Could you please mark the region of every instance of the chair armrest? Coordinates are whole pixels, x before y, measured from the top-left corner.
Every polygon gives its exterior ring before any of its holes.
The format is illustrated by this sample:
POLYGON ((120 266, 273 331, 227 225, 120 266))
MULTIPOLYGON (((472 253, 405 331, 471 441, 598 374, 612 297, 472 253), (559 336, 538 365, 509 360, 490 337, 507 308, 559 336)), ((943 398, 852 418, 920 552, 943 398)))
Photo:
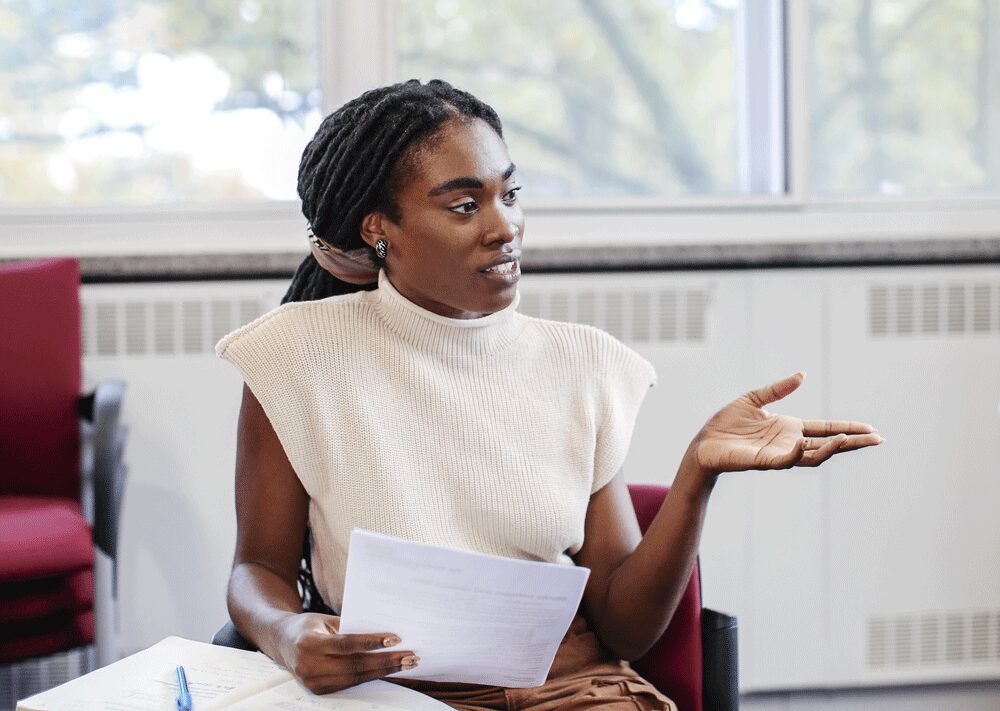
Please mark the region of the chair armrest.
POLYGON ((708 608, 702 608, 701 615, 703 662, 703 696, 704 708, 716 711, 737 711, 739 704, 738 675, 737 618, 708 608))
POLYGON ((99 382, 93 392, 78 398, 78 413, 90 426, 85 429, 93 454, 91 479, 93 490, 94 514, 93 526, 94 544, 112 558, 116 560, 121 507, 127 470, 123 461, 124 446, 128 429, 119 422, 125 383, 117 380, 107 380, 99 382))
POLYGON ((233 622, 230 620, 219 630, 212 637, 211 642, 213 645, 222 646, 249 651, 260 651, 237 630, 233 622))

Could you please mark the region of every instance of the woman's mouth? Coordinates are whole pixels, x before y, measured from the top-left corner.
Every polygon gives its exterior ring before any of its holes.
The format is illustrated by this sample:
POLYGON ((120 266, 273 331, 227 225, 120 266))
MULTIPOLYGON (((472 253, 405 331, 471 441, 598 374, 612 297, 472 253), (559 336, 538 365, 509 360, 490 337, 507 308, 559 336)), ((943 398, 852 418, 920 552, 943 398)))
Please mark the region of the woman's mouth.
POLYGON ((481 271, 487 278, 507 284, 516 283, 520 277, 520 271, 519 260, 512 260, 514 261, 505 262, 481 271))

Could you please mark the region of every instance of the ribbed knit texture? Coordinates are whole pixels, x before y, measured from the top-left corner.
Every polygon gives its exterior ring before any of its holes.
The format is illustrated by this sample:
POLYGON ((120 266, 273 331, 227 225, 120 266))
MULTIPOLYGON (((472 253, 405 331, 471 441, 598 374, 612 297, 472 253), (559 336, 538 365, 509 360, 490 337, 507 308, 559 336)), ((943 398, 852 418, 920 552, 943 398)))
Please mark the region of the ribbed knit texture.
POLYGON ((421 542, 521 559, 568 564, 583 544, 584 521, 590 495, 609 482, 623 464, 641 401, 657 377, 650 363, 608 334, 588 326, 542 320, 516 313, 517 298, 508 308, 478 319, 450 319, 425 310, 400 295, 382 272, 377 290, 283 305, 224 337, 216 346, 217 354, 237 366, 262 406, 310 499, 309 517, 314 537, 313 565, 318 588, 333 609, 340 610, 350 531, 358 527, 421 542))

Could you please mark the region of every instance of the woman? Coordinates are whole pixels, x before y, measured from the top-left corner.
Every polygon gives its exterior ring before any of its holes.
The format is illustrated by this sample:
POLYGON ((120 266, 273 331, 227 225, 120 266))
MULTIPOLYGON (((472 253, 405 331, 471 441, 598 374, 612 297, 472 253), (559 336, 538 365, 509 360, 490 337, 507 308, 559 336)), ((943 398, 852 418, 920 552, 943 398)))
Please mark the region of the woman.
POLYGON ((401 646, 394 634, 339 635, 337 616, 303 612, 295 583, 304 531, 310 526, 315 577, 320 593, 333 610, 340 610, 348 533, 356 526, 425 542, 520 558, 590 567, 583 607, 557 654, 546 685, 531 690, 397 680, 461 708, 674 708, 670 701, 632 671, 625 661, 640 657, 664 631, 691 574, 709 496, 720 472, 818 465, 834 454, 882 442, 869 424, 772 416, 762 408, 798 388, 803 372, 738 398, 714 416, 692 440, 660 512, 644 537, 640 535, 621 470, 640 400, 656 379, 651 364, 597 328, 527 318, 515 312, 524 219, 500 121, 491 107, 443 82, 412 81, 367 92, 327 117, 303 154, 298 191, 313 234, 312 253, 301 265, 281 306, 221 340, 216 351, 239 367, 246 381, 239 423, 236 487, 238 538, 227 603, 239 631, 319 694, 415 667, 420 661, 401 646))

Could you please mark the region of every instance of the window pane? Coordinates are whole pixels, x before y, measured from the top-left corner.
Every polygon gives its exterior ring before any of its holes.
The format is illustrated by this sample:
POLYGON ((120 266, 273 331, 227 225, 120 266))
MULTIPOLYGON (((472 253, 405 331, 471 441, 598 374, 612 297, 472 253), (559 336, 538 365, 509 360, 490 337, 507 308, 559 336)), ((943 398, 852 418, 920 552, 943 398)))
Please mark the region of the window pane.
POLYGON ((399 0, 397 10, 397 74, 398 78, 443 79, 488 101, 502 117, 508 142, 522 181, 533 196, 677 195, 738 193, 736 56, 735 31, 737 0, 588 0, 481 2, 474 0, 399 0))
POLYGON ((811 97, 811 187, 817 193, 917 194, 1000 190, 1000 2, 994 0, 854 0, 839 2, 813 0, 809 8, 812 28, 811 97))
POLYGON ((279 0, 169 0, 76 2, 75 1, 0 3, 0 199, 5 204, 137 204, 294 198, 298 157, 321 120, 317 48, 317 0, 290 3, 279 0))

